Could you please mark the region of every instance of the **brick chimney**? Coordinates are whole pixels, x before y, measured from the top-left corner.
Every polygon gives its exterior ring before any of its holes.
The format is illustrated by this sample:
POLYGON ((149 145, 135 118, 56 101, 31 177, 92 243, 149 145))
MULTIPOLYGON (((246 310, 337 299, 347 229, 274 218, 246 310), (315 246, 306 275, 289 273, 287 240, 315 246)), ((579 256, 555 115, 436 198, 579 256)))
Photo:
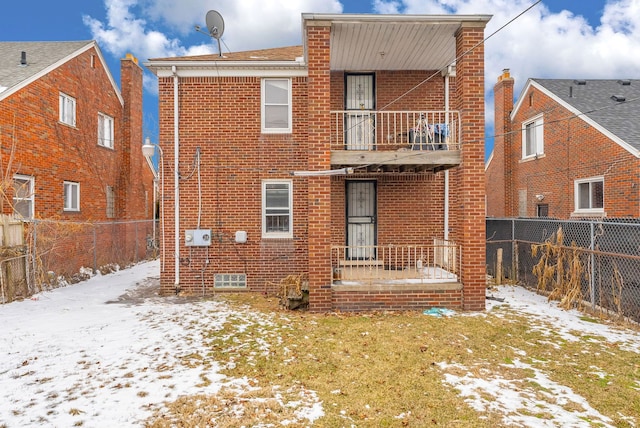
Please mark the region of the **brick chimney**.
POLYGON ((145 195, 145 191, 152 191, 152 184, 146 184, 145 166, 141 150, 143 135, 142 107, 143 99, 143 71, 136 58, 128 53, 125 58, 121 59, 121 93, 124 100, 122 128, 123 132, 120 175, 119 186, 121 190, 119 203, 121 219, 140 219, 146 217, 145 203, 152 193, 145 195))
POLYGON ((510 165, 512 154, 512 143, 510 115, 514 105, 513 98, 514 80, 510 75, 509 69, 504 69, 502 74, 498 78, 497 82, 494 87, 494 146, 490 169, 487 174, 486 187, 487 193, 487 215, 501 217, 511 215, 509 208, 512 182, 512 169, 510 165))

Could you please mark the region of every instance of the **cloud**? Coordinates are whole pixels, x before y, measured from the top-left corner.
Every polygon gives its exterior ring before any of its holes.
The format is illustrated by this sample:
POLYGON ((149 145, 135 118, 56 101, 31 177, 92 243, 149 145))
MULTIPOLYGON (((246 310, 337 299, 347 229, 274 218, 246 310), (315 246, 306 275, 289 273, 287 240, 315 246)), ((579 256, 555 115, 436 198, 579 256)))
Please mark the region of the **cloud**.
MULTIPOLYGON (((205 17, 208 10, 217 10, 224 18, 223 50, 239 51, 302 44, 301 12, 342 13, 342 4, 336 0, 290 0, 286 2, 265 0, 224 1, 180 0, 104 0, 106 16, 103 21, 88 15, 83 16, 83 22, 103 50, 118 58, 129 52, 142 59, 208 54, 217 52, 217 44, 208 37, 195 31, 195 24, 205 28, 205 17)), ((157 85, 152 77, 145 76, 145 88, 152 93, 157 93, 157 85)))
POLYGON ((518 97, 528 78, 630 78, 640 76, 640 0, 607 1, 598 24, 590 24, 586 18, 566 10, 554 14, 542 3, 536 5, 519 17, 521 13, 534 4, 534 0, 389 0, 376 0, 374 6, 377 13, 464 14, 488 14, 493 15, 485 30, 485 37, 489 37, 485 44, 485 68, 486 124, 490 133, 493 129, 493 86, 503 69, 508 68, 515 80, 514 94, 518 97))

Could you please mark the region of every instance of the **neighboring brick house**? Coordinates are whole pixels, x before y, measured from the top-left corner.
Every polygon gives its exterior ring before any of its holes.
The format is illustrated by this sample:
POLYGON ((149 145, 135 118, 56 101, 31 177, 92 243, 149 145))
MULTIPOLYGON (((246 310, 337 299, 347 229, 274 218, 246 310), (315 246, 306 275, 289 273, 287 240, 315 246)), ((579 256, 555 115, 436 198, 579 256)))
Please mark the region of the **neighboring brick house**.
MULTIPOLYGON (((153 177, 140 151, 142 143, 142 68, 131 55, 121 60, 121 90, 117 86, 95 41, 64 41, 60 42, 0 42, 0 142, 2 153, 3 191, 2 214, 15 213, 33 224, 43 224, 47 221, 76 223, 114 222, 152 218, 153 177)), ((61 263, 74 264, 76 268, 93 265, 91 248, 97 239, 124 254, 136 244, 123 227, 106 232, 86 242, 77 235, 74 242, 58 245, 55 254, 61 263)), ((97 254, 99 262, 104 258, 97 254)))
POLYGON ((484 28, 491 16, 365 15, 302 14, 303 45, 218 55, 150 59, 145 65, 159 77, 159 109, 164 233, 162 241, 161 293, 211 294, 223 290, 249 290, 275 294, 282 279, 289 275, 308 278, 310 311, 344 310, 417 309, 438 306, 481 311, 485 306, 484 94, 484 28))
POLYGON ((640 80, 616 79, 607 80, 585 79, 528 79, 515 106, 513 95, 514 80, 506 69, 494 87, 495 105, 495 145, 486 169, 487 215, 493 217, 550 217, 563 219, 576 218, 636 218, 640 217, 640 92, 640 80))

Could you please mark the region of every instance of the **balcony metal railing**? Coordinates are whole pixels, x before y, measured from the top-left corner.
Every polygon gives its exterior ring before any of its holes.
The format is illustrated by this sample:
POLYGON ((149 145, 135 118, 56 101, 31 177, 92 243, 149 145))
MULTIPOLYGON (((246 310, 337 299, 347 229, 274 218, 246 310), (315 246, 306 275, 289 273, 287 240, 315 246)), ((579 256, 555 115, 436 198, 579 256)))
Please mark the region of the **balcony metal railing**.
POLYGON ((395 284, 420 283, 457 282, 461 267, 461 250, 460 246, 450 241, 435 239, 433 245, 398 245, 376 246, 332 246, 331 253, 333 276, 333 284, 355 285, 360 284, 383 283, 395 284))
POLYGON ((414 150, 460 150, 460 117, 458 111, 383 111, 361 110, 345 110, 341 111, 332 111, 331 134, 331 150, 395 150, 403 148, 414 150))

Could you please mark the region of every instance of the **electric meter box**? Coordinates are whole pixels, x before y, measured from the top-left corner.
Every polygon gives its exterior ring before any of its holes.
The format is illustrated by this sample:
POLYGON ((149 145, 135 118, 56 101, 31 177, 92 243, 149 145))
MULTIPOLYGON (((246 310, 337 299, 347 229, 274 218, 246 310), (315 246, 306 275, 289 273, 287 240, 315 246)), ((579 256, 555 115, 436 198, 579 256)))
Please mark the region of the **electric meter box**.
POLYGON ((209 229, 197 229, 193 230, 185 230, 185 246, 210 246, 212 241, 211 230, 209 229))

